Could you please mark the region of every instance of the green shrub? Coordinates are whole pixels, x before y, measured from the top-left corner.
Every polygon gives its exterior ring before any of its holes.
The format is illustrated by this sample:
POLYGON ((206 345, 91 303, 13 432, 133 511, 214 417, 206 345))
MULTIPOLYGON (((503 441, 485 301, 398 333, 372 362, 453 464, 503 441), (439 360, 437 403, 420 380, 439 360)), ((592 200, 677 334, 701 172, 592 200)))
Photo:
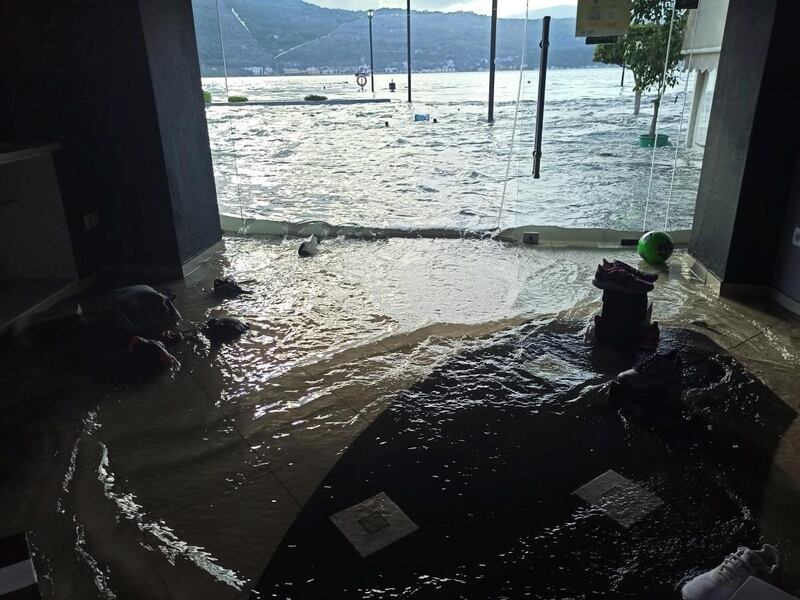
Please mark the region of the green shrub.
POLYGON ((208 104, 212 102, 212 96, 211 92, 203 90, 203 97, 204 103, 208 104))
POLYGON ((245 96, 240 96, 236 95, 234 96, 229 96, 228 98, 228 102, 230 103, 247 102, 248 98, 245 96))
POLYGON ((305 96, 304 100, 307 101, 326 101, 328 98, 325 96, 313 94, 312 94, 305 96))

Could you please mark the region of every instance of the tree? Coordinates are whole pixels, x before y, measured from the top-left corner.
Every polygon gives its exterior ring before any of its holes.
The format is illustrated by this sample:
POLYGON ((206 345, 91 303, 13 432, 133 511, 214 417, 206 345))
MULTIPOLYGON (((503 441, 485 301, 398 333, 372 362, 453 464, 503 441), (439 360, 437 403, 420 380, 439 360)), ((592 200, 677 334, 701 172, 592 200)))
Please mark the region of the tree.
POLYGON ((635 114, 638 114, 641 93, 655 89, 657 93, 653 102, 654 110, 649 133, 652 138, 655 134, 661 100, 667 87, 674 86, 678 81, 677 70, 682 59, 681 51, 686 21, 686 10, 676 10, 673 18, 673 0, 634 0, 629 32, 612 44, 599 45, 595 50, 594 61, 627 67, 633 74, 636 97, 635 114))

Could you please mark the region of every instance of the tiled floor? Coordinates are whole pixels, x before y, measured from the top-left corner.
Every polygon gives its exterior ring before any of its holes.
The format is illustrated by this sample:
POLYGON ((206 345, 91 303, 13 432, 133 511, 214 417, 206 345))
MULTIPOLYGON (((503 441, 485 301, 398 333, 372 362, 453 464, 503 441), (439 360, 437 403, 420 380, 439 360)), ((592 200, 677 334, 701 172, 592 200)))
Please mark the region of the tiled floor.
MULTIPOLYGON (((343 451, 391 401, 392 394, 426 375, 439 362, 483 336, 528 319, 587 318, 598 309, 599 294, 588 282, 601 256, 631 259, 628 251, 513 248, 490 242, 447 240, 330 243, 313 260, 298 260, 295 243, 229 239, 225 248, 183 282, 173 284, 186 330, 219 313, 244 316, 253 328, 240 342, 219 347, 188 342, 176 352, 183 368, 141 384, 122 384, 113 377, 114 361, 74 347, 69 336, 23 338, 18 345, 3 350, 0 377, 4 433, 14 457, 2 472, 0 535, 31 529, 44 591, 48 597, 239 598, 252 586, 297 514, 343 451), (252 281, 253 295, 221 302, 209 295, 211 282, 222 273, 252 281)), ((767 303, 746 304, 718 298, 690 272, 688 256, 679 253, 653 293, 654 316, 662 324, 697 328, 729 350, 794 408, 800 408, 795 372, 800 362, 800 323, 767 303)), ((800 425, 791 429, 775 460, 775 480, 800 485, 800 425)), ((779 503, 781 499, 767 494, 765 502, 779 503)))

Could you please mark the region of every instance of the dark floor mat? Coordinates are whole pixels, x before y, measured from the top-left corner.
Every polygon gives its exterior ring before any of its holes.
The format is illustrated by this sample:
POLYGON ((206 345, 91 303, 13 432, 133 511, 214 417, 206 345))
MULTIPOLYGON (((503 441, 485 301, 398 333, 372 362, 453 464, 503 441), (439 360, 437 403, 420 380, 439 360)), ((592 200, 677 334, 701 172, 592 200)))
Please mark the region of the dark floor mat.
MULTIPOLYGON (((353 443, 301 512, 256 586, 259 598, 415 598, 658 599, 677 598, 680 581, 701 566, 713 565, 739 545, 759 542, 758 514, 763 487, 778 440, 796 414, 703 335, 683 330, 665 330, 660 348, 689 350, 682 387, 694 389, 692 414, 679 423, 642 422, 611 408, 606 401, 608 380, 643 357, 614 354, 586 342, 579 323, 559 322, 513 330, 456 357, 404 393, 353 443), (418 531, 362 559, 330 520, 330 516, 383 491, 418 525, 418 531), (574 490, 611 468, 659 497, 664 504, 628 529, 574 495, 574 490)), ((798 532, 787 532, 788 539, 799 539, 798 532)))

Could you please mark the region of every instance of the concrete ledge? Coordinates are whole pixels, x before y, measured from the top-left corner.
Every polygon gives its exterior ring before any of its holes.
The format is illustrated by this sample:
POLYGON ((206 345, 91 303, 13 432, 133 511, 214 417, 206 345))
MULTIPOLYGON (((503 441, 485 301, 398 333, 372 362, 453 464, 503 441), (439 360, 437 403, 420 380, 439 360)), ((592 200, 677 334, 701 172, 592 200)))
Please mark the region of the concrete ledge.
MULTIPOLYGON (((635 231, 587 228, 572 228, 532 225, 498 231, 493 229, 479 230, 442 227, 438 228, 387 228, 332 224, 322 221, 292 222, 261 219, 243 219, 230 215, 219 215, 223 232, 244 235, 306 237, 312 235, 361 239, 410 238, 475 239, 492 239, 512 243, 523 243, 523 234, 531 232, 538 233, 538 244, 530 245, 548 247, 618 247, 634 244, 643 233, 635 231)), ((688 246, 690 230, 677 230, 670 233, 677 247, 688 246)))
MULTIPOLYGON (((528 225, 504 230, 497 235, 498 239, 522 244, 524 233, 539 233, 539 245, 546 245, 570 247, 605 247, 634 246, 644 232, 633 230, 620 230, 601 228, 580 228, 532 225, 528 225)), ((676 247, 686 247, 689 242, 690 230, 675 230, 668 232, 676 247)))
POLYGON ((226 106, 230 107, 243 106, 289 106, 306 105, 310 106, 329 105, 375 104, 376 103, 390 103, 392 99, 376 98, 371 98, 367 99, 331 99, 323 101, 287 100, 263 101, 231 102, 212 102, 206 106, 226 106))
POLYGON ((694 259, 689 269, 719 296, 731 298, 763 298, 771 300, 796 315, 800 315, 800 302, 765 284, 746 284, 726 283, 709 270, 699 261, 694 259))

